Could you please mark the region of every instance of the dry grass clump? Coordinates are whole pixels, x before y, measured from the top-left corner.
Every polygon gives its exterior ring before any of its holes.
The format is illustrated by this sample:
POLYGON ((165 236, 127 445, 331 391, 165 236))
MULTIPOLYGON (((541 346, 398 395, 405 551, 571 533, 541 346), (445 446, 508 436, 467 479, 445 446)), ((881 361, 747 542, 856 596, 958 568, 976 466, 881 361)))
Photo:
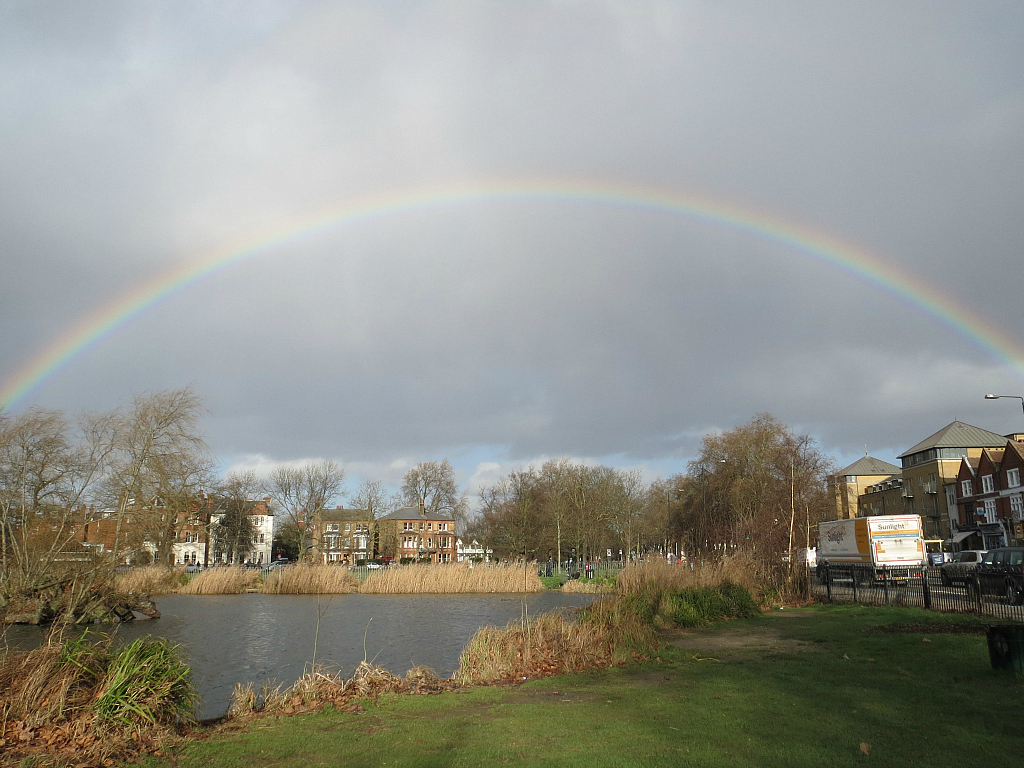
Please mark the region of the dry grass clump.
POLYGON ((217 594, 242 594, 255 587, 260 577, 259 571, 234 567, 213 567, 203 571, 179 588, 178 592, 182 594, 212 595, 217 594))
POLYGON ((83 637, 74 640, 53 642, 31 651, 8 651, 0 657, 0 763, 43 765, 107 765, 148 753, 159 754, 161 747, 192 722, 196 697, 188 667, 181 661, 175 648, 160 640, 140 638, 125 646, 113 647, 109 637, 94 645, 83 637))
POLYGON ((562 584, 561 591, 565 593, 609 594, 616 592, 616 587, 610 583, 593 580, 573 579, 562 584))
POLYGON ((452 563, 448 564, 415 564, 384 569, 370 574, 359 588, 360 593, 377 594, 396 594, 429 593, 445 594, 460 593, 525 593, 543 592, 544 588, 538 576, 536 563, 485 564, 452 563))
POLYGON ((263 585, 261 592, 271 594, 341 594, 355 592, 359 585, 359 580, 343 566, 320 564, 298 564, 272 570, 263 585))
POLYGON ((556 612, 542 615, 531 621, 513 620, 503 628, 483 627, 470 641, 460 657, 460 666, 454 678, 465 685, 518 681, 525 679, 609 666, 613 661, 614 640, 606 623, 588 621, 574 621, 556 612))
POLYGON ((134 568, 126 573, 114 575, 112 582, 113 589, 120 594, 147 594, 152 595, 173 593, 177 592, 182 583, 186 580, 184 568, 173 568, 163 565, 151 565, 143 567, 134 568))
POLYGON ((410 694, 433 694, 459 687, 455 681, 440 679, 432 669, 420 666, 409 670, 404 679, 396 676, 386 670, 363 661, 349 679, 318 666, 309 668, 293 686, 284 690, 265 685, 258 691, 252 684, 236 685, 228 717, 236 718, 264 714, 288 714, 321 709, 329 705, 347 712, 363 711, 359 699, 368 699, 376 702, 381 695, 387 693, 410 694))

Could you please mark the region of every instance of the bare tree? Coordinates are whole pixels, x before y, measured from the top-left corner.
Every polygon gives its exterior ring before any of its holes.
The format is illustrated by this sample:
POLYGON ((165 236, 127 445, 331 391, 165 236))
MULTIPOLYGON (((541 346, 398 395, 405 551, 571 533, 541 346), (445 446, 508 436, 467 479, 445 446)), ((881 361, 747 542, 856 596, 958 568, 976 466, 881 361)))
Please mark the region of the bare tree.
POLYGON ((396 505, 396 500, 384 490, 380 482, 367 480, 363 482, 352 501, 355 507, 366 512, 368 521, 368 531, 371 550, 376 550, 377 555, 389 553, 392 557, 397 550, 397 531, 378 526, 377 521, 382 517, 393 511, 396 505))
POLYGON ((451 515, 455 521, 457 530, 461 533, 465 528, 469 509, 468 493, 464 491, 460 493, 455 478, 453 469, 447 459, 440 462, 421 462, 409 470, 404 477, 401 489, 403 500, 408 504, 422 507, 428 513, 451 515))
POLYGON ((778 578, 793 560, 793 541, 804 541, 809 529, 828 512, 827 476, 833 469, 833 461, 819 451, 810 437, 796 434, 769 414, 759 414, 750 423, 724 433, 706 435, 699 457, 690 463, 688 476, 682 480, 683 496, 679 521, 689 551, 705 556, 717 556, 742 549, 753 554, 766 575, 778 578))
POLYGON ((540 474, 531 467, 524 470, 514 471, 494 484, 481 489, 481 520, 479 526, 487 544, 493 547, 499 555, 520 557, 526 560, 534 556, 541 545, 543 532, 543 521, 540 501, 543 491, 540 474))
POLYGON ((291 530, 296 539, 292 544, 303 558, 306 553, 303 538, 303 530, 315 529, 318 516, 333 500, 344 494, 345 470, 332 460, 308 461, 300 466, 281 466, 272 471, 265 486, 267 492, 286 516, 286 530, 291 530))
POLYGON ((123 559, 136 555, 142 542, 156 545, 158 552, 168 557, 178 523, 178 513, 195 503, 202 485, 209 481, 212 462, 206 445, 198 429, 199 420, 204 411, 200 399, 189 386, 181 389, 136 396, 130 409, 118 415, 115 448, 104 485, 106 503, 116 508, 115 555, 123 559), (130 509, 131 515, 130 530, 125 524, 130 509), (166 507, 167 502, 173 502, 174 512, 166 507))

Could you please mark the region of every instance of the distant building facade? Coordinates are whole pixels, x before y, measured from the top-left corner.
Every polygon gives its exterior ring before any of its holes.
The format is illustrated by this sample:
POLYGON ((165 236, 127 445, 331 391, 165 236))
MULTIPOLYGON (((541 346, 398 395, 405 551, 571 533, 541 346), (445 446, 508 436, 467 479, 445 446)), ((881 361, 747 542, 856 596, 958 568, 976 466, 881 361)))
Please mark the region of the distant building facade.
POLYGON ((870 456, 865 456, 841 470, 830 478, 835 495, 837 519, 847 519, 861 516, 860 505, 860 497, 866 493, 868 488, 893 477, 899 477, 902 471, 900 467, 870 456))

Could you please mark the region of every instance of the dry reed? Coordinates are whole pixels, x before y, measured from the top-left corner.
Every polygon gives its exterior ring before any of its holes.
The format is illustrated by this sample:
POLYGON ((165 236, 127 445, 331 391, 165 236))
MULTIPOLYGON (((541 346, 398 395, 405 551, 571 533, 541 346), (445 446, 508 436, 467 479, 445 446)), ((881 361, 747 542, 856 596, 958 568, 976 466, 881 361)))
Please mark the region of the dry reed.
POLYGON ((561 591, 567 593, 611 594, 616 591, 615 585, 607 582, 601 582, 577 579, 573 579, 562 584, 561 591))
POLYGON ((618 576, 617 583, 619 592, 624 595, 640 594, 654 589, 660 592, 695 587, 712 587, 727 581, 744 587, 752 593, 762 593, 757 564, 748 553, 738 553, 724 558, 695 563, 683 563, 674 565, 661 558, 652 558, 628 564, 618 576))
POLYGON ((267 685, 258 690, 251 684, 237 685, 233 693, 229 716, 235 718, 264 714, 289 714, 320 709, 328 705, 347 712, 363 711, 359 699, 378 700, 379 696, 386 693, 413 694, 433 694, 458 687, 456 681, 440 679, 432 669, 420 666, 409 670, 404 679, 396 676, 386 670, 362 661, 350 679, 319 666, 310 667, 289 689, 273 688, 267 685))
POLYGON ((264 583, 261 592, 271 594, 341 594, 355 592, 360 582, 345 567, 325 564, 298 564, 282 568, 277 568, 270 573, 264 583))
POLYGON ((187 583, 179 588, 178 592, 182 594, 212 595, 217 594, 239 594, 244 593, 256 586, 260 576, 259 571, 232 567, 215 567, 202 571, 187 583))
POLYGON ((396 594, 429 593, 445 594, 460 593, 529 593, 540 592, 545 589, 538 576, 536 563, 518 563, 487 565, 481 564, 453 563, 449 564, 417 564, 394 567, 371 573, 360 587, 359 592, 371 594, 396 594))
POLYGON ((497 682, 508 682, 609 666, 613 661, 613 639, 608 626, 597 622, 574 621, 556 612, 539 615, 537 619, 530 621, 513 620, 503 628, 485 627, 478 631, 467 645, 460 658, 460 666, 454 678, 463 684, 487 684, 497 682))
POLYGON ((133 595, 144 594, 153 595, 173 593, 177 591, 185 579, 185 572, 183 568, 173 568, 162 565, 151 565, 143 567, 134 568, 126 573, 115 575, 112 582, 114 590, 121 594, 133 595))

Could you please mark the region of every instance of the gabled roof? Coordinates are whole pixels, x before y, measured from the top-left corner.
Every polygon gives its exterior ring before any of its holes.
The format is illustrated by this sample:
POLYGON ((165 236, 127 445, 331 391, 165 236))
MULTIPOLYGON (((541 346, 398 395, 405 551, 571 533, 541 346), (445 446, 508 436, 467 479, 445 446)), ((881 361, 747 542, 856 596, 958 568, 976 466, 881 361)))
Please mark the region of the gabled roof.
POLYGON ((988 462, 994 471, 998 472, 1005 450, 1003 447, 998 449, 983 449, 982 453, 983 457, 987 458, 988 462))
POLYGON ((837 475, 865 476, 878 475, 888 475, 899 474, 903 471, 900 467, 870 456, 865 456, 838 472, 837 475))
POLYGON ((1024 461, 1024 444, 1013 440, 1007 440, 1006 449, 1018 455, 1024 461))
POLYGON ((382 520, 396 520, 400 521, 413 520, 442 521, 454 522, 453 515, 426 511, 424 514, 418 506, 406 506, 380 518, 382 520))
POLYGON ((898 458, 903 458, 933 448, 970 448, 1001 447, 1005 445, 1007 441, 1006 437, 959 421, 955 421, 901 454, 898 458))

